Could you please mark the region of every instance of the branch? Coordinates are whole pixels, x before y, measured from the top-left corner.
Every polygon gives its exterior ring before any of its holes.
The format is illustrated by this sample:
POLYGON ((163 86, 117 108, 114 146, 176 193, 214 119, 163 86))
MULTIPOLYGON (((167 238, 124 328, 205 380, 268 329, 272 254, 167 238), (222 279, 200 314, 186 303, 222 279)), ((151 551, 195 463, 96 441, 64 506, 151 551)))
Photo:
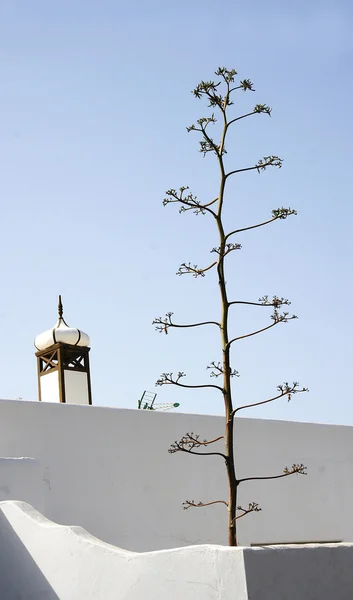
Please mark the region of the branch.
POLYGON ((255 225, 246 227, 232 231, 225 236, 226 240, 231 236, 242 232, 261 227, 280 219, 284 220, 289 216, 293 215, 297 215, 297 211, 293 209, 281 207, 277 209, 272 210, 272 218, 268 220, 255 225))
POLYGON ((290 305, 291 303, 289 300, 282 297, 280 298, 274 295, 270 302, 268 295, 262 296, 264 297, 259 298, 258 302, 240 301, 233 301, 228 303, 228 306, 238 304, 256 306, 265 306, 270 307, 279 308, 284 305, 290 305))
POLYGON ((216 218, 216 214, 213 210, 209 208, 217 199, 214 200, 206 204, 201 204, 197 199, 197 197, 190 193, 184 198, 184 192, 190 188, 187 186, 182 186, 179 190, 179 192, 172 188, 166 191, 167 197, 163 201, 163 205, 165 206, 170 203, 178 202, 182 204, 181 208, 179 210, 179 214, 193 209, 194 214, 199 215, 208 212, 216 218))
POLYGON ((259 173, 267 169, 267 167, 273 166, 281 169, 283 160, 277 156, 271 155, 272 156, 267 156, 259 160, 257 164, 251 167, 234 170, 226 174, 225 177, 227 178, 234 174, 247 171, 255 170, 259 173))
POLYGON ((210 117, 203 117, 198 120, 197 123, 200 127, 197 127, 193 124, 187 127, 187 132, 193 131, 201 133, 204 137, 204 141, 199 141, 200 147, 200 152, 202 152, 204 156, 209 152, 214 152, 218 158, 224 152, 221 152, 221 149, 207 133, 206 129, 210 123, 215 124, 216 120, 214 114, 210 117))
POLYGON ((242 81, 241 81, 239 86, 234 87, 229 90, 229 93, 231 93, 236 90, 241 89, 245 92, 245 91, 249 90, 251 91, 255 91, 254 87, 253 89, 253 83, 249 80, 251 79, 246 79, 242 81))
POLYGON ((253 332, 234 338, 228 342, 227 347, 228 349, 233 342, 253 336, 263 332, 275 326, 282 322, 285 323, 298 317, 296 315, 288 316, 288 313, 279 314, 275 308, 273 315, 270 317, 273 319, 273 323, 263 328, 253 332))
POLYGON ((194 389, 209 388, 219 389, 224 394, 224 390, 220 386, 208 384, 200 385, 188 385, 179 383, 179 380, 187 375, 183 372, 178 372, 176 379, 173 379, 173 373, 162 373, 160 378, 157 380, 155 385, 158 386, 166 385, 170 384, 185 388, 194 389))
POLYGON ((257 104, 254 108, 252 112, 242 115, 233 119, 227 123, 227 127, 240 120, 248 117, 255 114, 259 114, 263 113, 267 114, 271 116, 272 109, 268 106, 264 104, 264 105, 257 104))
MULTIPOLYGON (((216 363, 217 362, 213 361, 205 368, 208 369, 212 369, 211 374, 210 372, 210 377, 218 377, 222 374, 224 374, 224 370, 221 363, 220 362, 216 363)), ((235 369, 230 368, 229 374, 230 378, 235 376, 239 377, 239 372, 235 369)))
POLYGON ((206 208, 212 205, 218 201, 218 197, 217 197, 208 203, 203 205, 204 207, 205 208, 206 208))
MULTIPOLYGON (((206 440, 200 441, 198 442, 200 446, 204 445, 206 446, 214 443, 220 440, 225 438, 225 436, 221 435, 223 436, 217 436, 219 437, 212 439, 214 440, 206 440)), ((194 433, 190 434, 193 435, 193 434, 194 433)))
POLYGON ((200 277, 198 276, 204 277, 206 272, 213 268, 213 267, 217 265, 217 261, 212 262, 209 266, 205 268, 201 268, 201 269, 196 265, 191 266, 191 265, 190 261, 188 264, 184 263, 181 264, 177 272, 175 273, 178 275, 188 274, 192 274, 194 278, 200 277))
POLYGON ((179 328, 189 328, 212 324, 216 325, 220 328, 220 323, 213 321, 209 321, 190 324, 175 324, 171 318, 173 314, 171 311, 165 314, 165 318, 160 317, 153 320, 152 324, 157 326, 154 328, 161 333, 163 332, 168 335, 168 330, 170 327, 179 328))
POLYGON ((220 256, 224 257, 231 252, 235 250, 239 250, 242 248, 241 244, 237 243, 229 243, 225 244, 225 249, 222 255, 221 253, 221 249, 220 247, 216 247, 212 248, 211 253, 216 253, 220 256))
POLYGON ((285 467, 282 474, 273 476, 257 477, 249 477, 238 480, 238 484, 248 481, 263 480, 268 480, 277 479, 289 476, 295 474, 307 475, 306 470, 308 469, 302 464, 293 464, 291 468, 285 467))
POLYGON ((214 141, 212 138, 210 138, 206 132, 206 128, 205 128, 201 126, 201 132, 205 139, 205 141, 201 141, 199 142, 200 146, 200 152, 203 153, 204 158, 208 152, 213 152, 215 153, 217 157, 221 156, 225 151, 218 146, 214 141))
POLYGON ((182 505, 184 510, 186 510, 191 507, 204 507, 209 506, 214 504, 218 504, 220 503, 226 505, 228 508, 228 504, 227 502, 222 500, 218 500, 206 503, 201 503, 203 502, 196 503, 193 501, 186 500, 182 505))
POLYGON ((277 220, 277 218, 272 218, 268 220, 255 225, 246 227, 232 231, 225 236, 226 241, 230 236, 246 231, 260 227, 264 226, 277 220))
POLYGON ((237 412, 241 410, 258 406, 271 402, 286 396, 288 397, 288 402, 291 400, 292 396, 297 393, 308 392, 308 388, 302 387, 304 388, 299 389, 299 382, 294 382, 291 386, 286 382, 276 387, 278 388, 276 389, 281 392, 281 393, 273 397, 263 401, 250 404, 238 407, 239 408, 234 409, 231 416, 233 417, 237 412))
POLYGON ((248 508, 249 509, 245 509, 240 506, 237 506, 237 510, 239 510, 243 511, 242 514, 239 515, 234 518, 232 522, 232 525, 234 525, 234 522, 240 518, 252 512, 259 512, 262 510, 257 503, 253 502, 254 503, 249 503, 248 508))
POLYGON ((216 442, 224 438, 224 436, 220 436, 212 440, 206 440, 200 441, 199 435, 192 433, 186 433, 179 441, 175 441, 169 448, 168 452, 172 454, 178 452, 184 452, 188 453, 203 456, 207 456, 214 455, 221 456, 226 462, 227 458, 226 455, 220 452, 195 452, 194 449, 199 448, 203 446, 207 447, 207 446, 216 442))

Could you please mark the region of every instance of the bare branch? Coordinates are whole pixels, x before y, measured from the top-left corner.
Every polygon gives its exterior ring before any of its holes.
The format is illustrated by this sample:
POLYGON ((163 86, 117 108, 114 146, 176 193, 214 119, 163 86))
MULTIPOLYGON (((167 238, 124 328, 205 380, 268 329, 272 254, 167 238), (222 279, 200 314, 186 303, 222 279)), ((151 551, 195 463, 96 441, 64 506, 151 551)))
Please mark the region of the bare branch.
POLYGON ((234 170, 226 174, 225 177, 227 178, 234 174, 242 172, 255 170, 259 173, 266 170, 268 167, 272 167, 281 168, 283 160, 274 154, 270 156, 266 156, 259 160, 257 164, 251 167, 239 169, 234 170))
POLYGON ((288 383, 289 382, 285 382, 282 384, 277 386, 277 390, 281 392, 283 395, 287 395, 288 397, 288 402, 292 400, 292 395, 297 394, 295 393, 309 392, 309 389, 305 387, 299 388, 299 382, 294 381, 291 387, 288 383))
POLYGON ((216 120, 213 113, 211 117, 203 117, 197 121, 198 126, 197 128, 194 124, 186 128, 188 132, 193 131, 200 132, 205 139, 199 142, 200 146, 200 151, 204 156, 210 152, 214 152, 218 158, 222 153, 220 146, 216 144, 212 138, 207 134, 206 129, 210 123, 216 124, 216 120))
POLYGON ((218 197, 215 198, 211 201, 208 203, 204 204, 205 209, 206 208, 212 205, 218 201, 218 197))
POLYGON ((222 500, 218 500, 210 502, 205 503, 201 502, 196 503, 193 501, 186 500, 182 505, 184 510, 186 510, 191 507, 204 507, 209 506, 214 504, 218 504, 220 503, 226 505, 228 508, 228 504, 227 502, 222 500))
POLYGON ((266 295, 260 298, 259 298, 258 302, 242 301, 235 301, 229 302, 229 306, 237 304, 245 305, 270 307, 279 308, 285 305, 290 305, 291 303, 289 300, 282 297, 273 296, 272 300, 266 295))
POLYGON ((286 313, 280 314, 278 312, 276 308, 271 318, 273 319, 273 323, 263 328, 253 332, 234 338, 228 342, 228 348, 236 341, 250 337, 256 335, 265 331, 271 328, 280 323, 286 323, 291 320, 297 319, 297 315, 287 316, 290 314, 285 312, 286 313))
POLYGON ((199 435, 195 434, 193 433, 186 433, 179 441, 175 441, 169 448, 168 452, 172 454, 178 452, 184 452, 201 456, 212 456, 210 455, 221 456, 225 461, 227 458, 225 454, 220 452, 195 452, 195 448, 207 447, 208 445, 212 444, 221 439, 225 436, 221 436, 212 440, 206 440, 200 441, 199 435))
POLYGON ((246 227, 229 232, 225 237, 226 241, 230 236, 246 231, 264 226, 277 220, 275 217, 268 220, 255 225, 246 227))
MULTIPOLYGON (((222 255, 224 257, 231 252, 235 250, 239 250, 242 248, 241 244, 237 243, 228 243, 224 245, 225 249, 222 255)), ((221 248, 219 247, 216 247, 212 248, 211 253, 217 253, 220 257, 221 255, 221 248)))
MULTIPOLYGON (((218 377, 222 374, 224 374, 223 365, 219 362, 212 361, 206 368, 207 369, 212 369, 211 374, 210 372, 210 377, 218 377)), ((235 376, 239 377, 239 372, 235 369, 230 368, 230 372, 229 373, 230 377, 234 377, 235 376)))
POLYGON ((239 506, 237 506, 237 510, 240 511, 242 511, 242 514, 238 515, 233 519, 233 523, 240 518, 252 512, 259 512, 262 510, 257 503, 253 502, 254 503, 249 503, 248 508, 249 509, 244 509, 243 507, 239 506))
POLYGON ((190 385, 182 384, 179 382, 181 378, 185 377, 187 375, 183 372, 178 372, 178 373, 175 379, 173 379, 173 373, 162 373, 160 377, 156 382, 155 386, 170 385, 175 385, 180 387, 192 389, 211 388, 217 389, 223 393, 225 392, 222 387, 215 385, 208 384, 198 385, 190 385))
POLYGON ((170 203, 174 203, 178 202, 182 205, 178 212, 182 213, 192 209, 195 215, 206 214, 208 211, 212 216, 216 218, 216 214, 213 210, 209 208, 216 200, 214 200, 206 204, 202 204, 191 192, 184 196, 185 192, 190 188, 187 186, 182 186, 179 190, 179 192, 172 188, 166 191, 166 196, 163 201, 163 205, 165 206, 170 203))
POLYGON ((271 116, 272 109, 268 106, 264 104, 263 105, 259 104, 257 104, 254 108, 252 112, 242 115, 233 119, 227 123, 228 127, 232 125, 234 123, 242 119, 246 118, 255 114, 259 114, 264 113, 270 116, 271 116))
POLYGON ((240 85, 230 89, 229 92, 231 93, 236 90, 241 89, 245 92, 245 91, 249 90, 251 91, 255 91, 254 87, 253 89, 253 83, 249 80, 251 79, 246 79, 242 81, 241 80, 240 85))
POLYGON ((271 223, 279 219, 283 220, 292 215, 297 215, 297 211, 293 209, 281 207, 277 209, 272 210, 272 218, 263 222, 257 224, 232 231, 228 233, 225 237, 226 241, 231 236, 242 232, 261 227, 271 223))
POLYGON ((191 263, 182 263, 176 273, 177 275, 192 274, 194 278, 200 277, 198 276, 204 277, 206 272, 213 268, 213 267, 217 265, 217 261, 212 262, 208 267, 204 268, 200 268, 196 265, 191 265, 191 263))
MULTIPOLYGON (((207 446, 216 442, 222 439, 225 439, 225 436, 223 435, 221 436, 219 436, 211 440, 204 440, 202 441, 198 440, 199 445, 202 446, 207 446)), ((193 432, 192 434, 189 435, 193 435, 193 432)))
POLYGON ((288 401, 290 401, 293 395, 297 393, 308 392, 308 388, 302 387, 304 388, 299 388, 299 383, 294 381, 291 386, 286 382, 276 387, 279 392, 281 393, 266 400, 246 405, 238 407, 239 408, 234 409, 232 413, 232 417, 239 411, 245 409, 254 407, 269 403, 286 396, 288 397, 288 401))
POLYGON ((168 335, 168 330, 170 327, 175 328, 188 328, 197 327, 205 325, 213 324, 220 327, 220 323, 213 321, 209 321, 190 324, 176 324, 172 321, 172 317, 173 313, 171 312, 167 312, 164 318, 162 317, 155 318, 151 324, 156 325, 155 329, 161 333, 163 332, 168 335))
POLYGON ((302 464, 293 464, 291 468, 285 467, 282 474, 273 476, 255 477, 249 477, 241 479, 238 479, 238 484, 248 481, 263 480, 270 480, 282 478, 290 476, 296 474, 307 475, 306 470, 308 469, 302 464))

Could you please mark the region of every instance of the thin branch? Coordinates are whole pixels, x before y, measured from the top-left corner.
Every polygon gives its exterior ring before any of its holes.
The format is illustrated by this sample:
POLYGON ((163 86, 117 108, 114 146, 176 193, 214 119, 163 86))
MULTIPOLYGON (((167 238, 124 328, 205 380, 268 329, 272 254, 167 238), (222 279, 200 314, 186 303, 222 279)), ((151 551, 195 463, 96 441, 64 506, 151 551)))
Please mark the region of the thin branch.
POLYGON ((242 115, 233 119, 227 123, 227 125, 228 127, 237 121, 238 121, 242 119, 246 118, 257 113, 255 111, 254 112, 253 110, 252 112, 242 115))
POLYGON ((213 247, 211 251, 211 253, 217 253, 220 257, 224 258, 226 256, 231 252, 235 250, 239 250, 242 248, 241 244, 237 243, 226 243, 228 244, 224 244, 224 249, 222 254, 222 249, 219 247, 213 247))
MULTIPOLYGON (((187 130, 191 131, 192 130, 201 132, 205 140, 200 142, 200 152, 205 156, 209 152, 214 152, 218 158, 221 156, 220 148, 217 145, 212 138, 209 137, 206 131, 206 129, 200 122, 201 120, 197 121, 200 125, 200 129, 196 128, 192 126, 187 130)), ((206 126, 210 123, 207 122, 206 126)))
POLYGON ((173 314, 172 312, 167 312, 164 318, 160 317, 153 320, 152 324, 157 326, 154 328, 161 333, 163 332, 168 335, 168 330, 170 327, 177 328, 188 328, 197 327, 205 325, 213 324, 220 327, 220 323, 213 321, 209 321, 190 324, 175 324, 171 318, 173 314))
POLYGON ((161 377, 157 380, 155 385, 158 386, 169 384, 175 385, 184 388, 192 389, 211 388, 217 389, 223 393, 224 393, 224 389, 219 386, 210 384, 196 385, 188 385, 179 383, 179 380, 183 377, 185 377, 185 373, 179 372, 176 379, 173 379, 173 373, 162 373, 161 377))
POLYGON ((282 297, 278 297, 274 295, 271 302, 266 294, 265 296, 259 298, 258 302, 242 301, 233 301, 228 303, 229 306, 237 304, 256 306, 260 306, 269 307, 279 308, 284 305, 289 305, 292 303, 287 299, 282 297))
POLYGON ((258 406, 274 401, 283 397, 288 396, 288 401, 290 401, 292 396, 297 393, 308 392, 308 388, 304 387, 300 389, 298 388, 299 384, 298 382, 293 382, 293 385, 291 386, 286 382, 283 384, 276 387, 281 393, 276 396, 270 398, 266 400, 246 405, 237 408, 233 410, 232 417, 239 411, 241 410, 258 406))
POLYGON ((277 217, 273 217, 273 218, 255 225, 246 227, 232 231, 225 236, 226 241, 230 236, 231 236, 242 232, 261 227, 273 222, 279 218, 277 217))
POLYGON ((262 510, 257 503, 253 502, 254 503, 249 503, 248 508, 249 509, 244 509, 243 507, 239 506, 237 506, 237 510, 239 510, 243 511, 242 514, 238 515, 233 519, 232 524, 234 524, 234 520, 235 521, 252 512, 259 512, 262 510))
POLYGON ((204 445, 206 446, 214 443, 220 440, 225 438, 225 436, 224 435, 217 437, 212 440, 208 440, 200 441, 198 442, 200 446, 204 445))
MULTIPOLYGON (((212 369, 210 375, 210 377, 214 377, 216 378, 220 376, 222 374, 224 374, 224 370, 222 365, 220 362, 216 363, 217 362, 213 361, 206 368, 207 370, 212 369)), ((229 376, 231 377, 235 377, 233 376, 239 377, 239 373, 236 369, 230 368, 229 371, 229 376)))
POLYGON ((292 475, 296 474, 307 475, 306 470, 308 469, 302 464, 293 464, 291 468, 285 467, 282 474, 273 476, 253 477, 249 477, 241 479, 238 479, 238 484, 248 481, 263 480, 270 480, 282 478, 292 475))
MULTIPOLYGON (((219 155, 219 149, 215 142, 214 142, 212 138, 210 138, 206 132, 206 130, 202 125, 201 127, 202 133, 207 143, 211 149, 213 151, 214 151, 217 156, 219 155)), ((203 151, 201 146, 201 152, 203 151)))
POLYGON ((280 394, 269 399, 259 402, 241 406, 233 410, 233 415, 234 415, 239 411, 245 409, 254 407, 262 405, 276 400, 281 398, 282 397, 286 395, 284 394, 280 394))
POLYGON ((239 86, 234 87, 229 89, 229 94, 230 94, 234 91, 239 90, 237 89, 242 89, 244 92, 248 90, 252 91, 256 91, 255 90, 253 87, 253 83, 249 80, 251 79, 248 79, 241 81, 239 86))
POLYGON ((241 339, 243 339, 256 335, 265 331, 277 325, 282 322, 287 322, 290 320, 297 319, 296 315, 294 315, 290 317, 284 316, 286 317, 279 316, 281 317, 276 320, 276 318, 273 323, 263 328, 253 332, 234 338, 228 342, 228 347, 230 347, 232 343, 241 339))
POLYGON ((167 197, 163 201, 163 205, 165 206, 170 203, 179 202, 182 206, 179 211, 181 213, 193 209, 195 214, 205 214, 206 211, 210 213, 216 219, 216 213, 208 207, 213 204, 217 200, 214 200, 209 203, 205 204, 201 204, 197 199, 191 192, 184 198, 184 193, 190 188, 187 186, 182 186, 179 190, 179 192, 172 188, 166 191, 167 197), (189 208, 185 208, 186 205, 189 208))
MULTIPOLYGON (((218 201, 218 197, 217 197, 208 203, 203 205, 203 206, 205 209, 210 206, 217 202, 218 201)), ((213 214, 215 214, 214 212, 213 214)))
POLYGON ((257 168, 257 166, 256 165, 251 167, 234 170, 226 174, 226 178, 230 177, 232 175, 237 173, 249 171, 256 170, 257 168))
POLYGON ((206 272, 213 268, 213 267, 217 265, 217 261, 212 262, 208 267, 199 269, 197 265, 191 265, 191 263, 187 264, 186 263, 182 263, 176 273, 177 275, 190 274, 191 274, 196 278, 199 276, 204 277, 206 272))
POLYGON ((201 503, 203 502, 196 503, 193 501, 186 500, 183 504, 183 509, 186 510, 191 507, 204 507, 212 505, 221 503, 228 507, 228 503, 227 502, 222 500, 218 500, 206 503, 201 503))
POLYGON ((223 435, 210 441, 206 440, 200 441, 199 436, 200 435, 192 433, 186 433, 179 441, 175 441, 169 448, 168 452, 172 454, 178 452, 184 452, 197 455, 206 456, 215 455, 220 456, 226 461, 227 459, 226 454, 219 452, 195 452, 194 449, 199 448, 203 446, 207 446, 225 437, 223 435))
POLYGON ((251 167, 233 170, 225 175, 225 178, 227 178, 234 174, 248 171, 257 170, 258 172, 266 170, 267 167, 273 166, 279 168, 281 168, 283 160, 278 157, 279 156, 272 155, 259 160, 257 164, 251 167))
POLYGON ((221 456, 226 462, 227 458, 226 455, 222 453, 218 452, 196 452, 192 450, 188 450, 183 448, 179 448, 181 449, 175 450, 171 453, 179 452, 178 451, 201 456, 210 456, 214 455, 221 456))
POLYGON ((255 106, 253 111, 249 113, 240 116, 233 119, 227 123, 227 127, 240 120, 248 117, 255 114, 259 114, 263 113, 267 114, 271 116, 272 109, 268 106, 264 104, 265 105, 261 105, 259 104, 255 106))
POLYGON ((292 215, 297 215, 297 211, 293 209, 281 207, 277 209, 272 210, 272 218, 268 220, 252 226, 250 226, 232 231, 225 236, 225 241, 231 236, 235 234, 239 233, 253 229, 264 226, 275 221, 279 219, 283 220, 287 218, 292 215))

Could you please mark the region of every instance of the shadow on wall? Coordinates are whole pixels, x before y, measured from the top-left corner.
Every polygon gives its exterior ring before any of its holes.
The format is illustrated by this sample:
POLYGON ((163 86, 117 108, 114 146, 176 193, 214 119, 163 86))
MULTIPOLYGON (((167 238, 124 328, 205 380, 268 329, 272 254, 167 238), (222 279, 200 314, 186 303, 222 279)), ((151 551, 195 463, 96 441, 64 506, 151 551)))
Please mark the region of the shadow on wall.
POLYGON ((0 511, 0 553, 1 557, 0 564, 0 598, 4 600, 60 600, 59 598, 32 558, 3 513, 0 511))
POLYGON ((326 544, 321 547, 316 546, 284 546, 261 548, 244 548, 244 567, 249 600, 257 600, 272 599, 274 590, 278 599, 295 600, 351 600, 353 596, 352 557, 352 547, 342 544, 330 545, 326 544))

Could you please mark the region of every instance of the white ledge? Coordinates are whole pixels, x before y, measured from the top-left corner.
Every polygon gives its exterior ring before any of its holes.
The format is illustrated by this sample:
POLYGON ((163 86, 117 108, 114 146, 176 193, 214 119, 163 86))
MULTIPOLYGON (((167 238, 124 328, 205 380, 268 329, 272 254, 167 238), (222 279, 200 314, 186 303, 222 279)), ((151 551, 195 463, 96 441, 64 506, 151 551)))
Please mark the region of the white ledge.
POLYGON ((6 501, 0 504, 0 598, 35 600, 42 598, 49 600, 205 600, 272 600, 285 598, 289 600, 346 600, 353 597, 353 544, 317 544, 253 548, 204 545, 142 553, 130 552, 102 542, 80 527, 61 526, 48 520, 25 502, 6 501))

